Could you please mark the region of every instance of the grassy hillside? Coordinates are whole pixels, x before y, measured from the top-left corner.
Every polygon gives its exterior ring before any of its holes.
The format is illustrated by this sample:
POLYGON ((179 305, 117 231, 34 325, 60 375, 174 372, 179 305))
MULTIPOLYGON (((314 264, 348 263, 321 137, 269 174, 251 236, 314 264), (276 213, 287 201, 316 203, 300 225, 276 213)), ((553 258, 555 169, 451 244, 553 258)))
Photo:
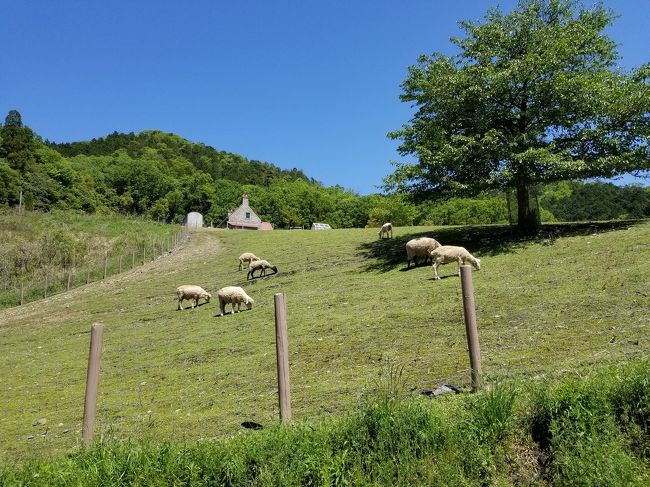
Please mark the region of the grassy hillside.
MULTIPOLYGON (((395 362, 403 367, 403 386, 415 396, 421 388, 448 383, 466 387, 469 380, 459 281, 456 276, 433 281, 430 265, 405 270, 404 243, 413 236, 432 235, 444 243, 465 245, 482 259, 482 270, 474 275, 480 341, 486 380, 508 377, 527 379, 559 375, 582 375, 597 364, 622 362, 649 356, 650 223, 548 227, 538 240, 518 240, 505 227, 395 228, 395 239, 378 241, 376 230, 242 232, 207 229, 195 232, 180 251, 122 275, 24 306, 0 312, 0 369, 3 380, 0 398, 0 452, 7 459, 65 452, 79 443, 90 324, 100 321, 106 325, 97 429, 105 438, 179 441, 221 437, 241 431, 240 422, 250 420, 269 425, 277 421, 273 297, 279 291, 287 294, 293 414, 296 419, 311 419, 350 409, 395 362), (192 310, 176 311, 174 287, 186 283, 198 284, 213 292, 224 285, 242 285, 255 300, 255 308, 233 316, 218 317, 217 300, 192 310), (245 271, 237 271, 237 255, 249 250, 279 266, 278 275, 247 282, 245 271)), ((440 275, 455 273, 455 266, 445 266, 440 275)))
POLYGON ((87 214, 71 212, 55 211, 47 213, 35 212, 19 212, 5 209, 0 211, 0 302, 0 308, 15 306, 20 303, 20 289, 22 284, 24 302, 33 301, 88 282, 103 279, 105 267, 108 275, 116 274, 122 270, 140 265, 172 247, 181 226, 160 224, 149 220, 112 215, 87 214), (46 279, 48 288, 45 294, 46 279))

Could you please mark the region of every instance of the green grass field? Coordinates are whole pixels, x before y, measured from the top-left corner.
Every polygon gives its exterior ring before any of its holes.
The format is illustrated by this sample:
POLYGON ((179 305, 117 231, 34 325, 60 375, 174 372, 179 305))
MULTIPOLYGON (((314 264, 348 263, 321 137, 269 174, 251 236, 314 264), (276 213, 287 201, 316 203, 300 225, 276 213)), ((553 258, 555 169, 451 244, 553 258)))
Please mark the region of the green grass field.
POLYGON ((595 366, 648 357, 650 349, 650 222, 546 226, 537 239, 519 239, 503 227, 396 227, 393 239, 378 240, 376 229, 253 232, 206 229, 192 233, 189 241, 173 253, 134 270, 27 305, 0 311, 0 458, 11 460, 58 455, 79 446, 90 326, 95 322, 105 323, 97 434, 117 440, 191 441, 237 434, 244 420, 270 425, 278 421, 275 369, 274 293, 284 292, 287 300, 293 416, 299 420, 310 420, 351 410, 364 392, 374 389, 392 363, 403 367, 402 384, 412 394, 445 383, 468 387, 469 377, 460 288, 455 265, 442 266, 440 281, 435 281, 429 264, 406 270, 404 243, 415 236, 429 235, 446 244, 462 244, 481 260, 482 270, 473 274, 485 381, 586 374, 595 366), (252 310, 219 318, 218 301, 177 312, 174 289, 181 284, 197 284, 213 292, 225 285, 241 285, 256 301, 252 310), (246 271, 237 271, 239 253, 251 251, 277 265, 280 273, 246 282, 246 271))

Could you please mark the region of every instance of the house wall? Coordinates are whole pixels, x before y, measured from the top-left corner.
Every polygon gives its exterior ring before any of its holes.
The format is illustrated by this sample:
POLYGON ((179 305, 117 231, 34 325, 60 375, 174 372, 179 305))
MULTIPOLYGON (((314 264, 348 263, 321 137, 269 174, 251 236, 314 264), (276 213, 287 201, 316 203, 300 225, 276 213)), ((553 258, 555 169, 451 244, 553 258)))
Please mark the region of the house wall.
POLYGON ((228 222, 231 226, 242 225, 254 225, 258 227, 262 222, 259 216, 251 209, 249 205, 247 196, 245 194, 242 200, 242 205, 232 212, 229 217, 228 222))

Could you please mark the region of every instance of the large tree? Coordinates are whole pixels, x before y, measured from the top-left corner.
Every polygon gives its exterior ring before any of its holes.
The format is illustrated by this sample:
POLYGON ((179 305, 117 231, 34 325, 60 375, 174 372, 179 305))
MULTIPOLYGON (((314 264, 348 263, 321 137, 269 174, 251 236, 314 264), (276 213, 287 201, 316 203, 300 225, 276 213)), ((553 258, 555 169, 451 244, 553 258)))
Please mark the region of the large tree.
POLYGON ((19 112, 15 110, 10 110, 6 116, 4 126, 0 128, 0 158, 6 158, 10 166, 21 173, 31 169, 35 161, 35 154, 36 148, 35 141, 35 135, 29 127, 23 126, 22 118, 19 112))
POLYGON ((603 32, 615 15, 600 4, 588 9, 575 0, 521 0, 513 12, 505 13, 498 8, 490 9, 482 22, 460 22, 465 37, 450 39, 459 48, 456 55, 431 54, 421 56, 416 65, 410 67, 403 87, 402 101, 411 103, 418 109, 410 122, 388 136, 401 140, 400 155, 417 155, 418 163, 397 163, 396 172, 385 179, 386 188, 412 192, 423 197, 473 195, 490 188, 516 188, 519 229, 526 231, 536 230, 538 221, 530 203, 529 191, 534 184, 560 180, 593 177, 614 177, 625 173, 650 170, 650 150, 648 146, 650 102, 650 65, 646 64, 630 72, 620 69, 615 43, 603 32))

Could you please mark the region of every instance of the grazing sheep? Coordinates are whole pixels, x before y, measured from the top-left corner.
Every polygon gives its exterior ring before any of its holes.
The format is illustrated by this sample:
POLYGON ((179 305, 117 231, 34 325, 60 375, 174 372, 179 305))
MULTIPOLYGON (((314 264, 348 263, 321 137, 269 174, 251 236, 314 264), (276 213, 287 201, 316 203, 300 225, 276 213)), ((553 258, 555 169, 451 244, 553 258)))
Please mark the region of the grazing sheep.
POLYGON ((384 223, 380 229, 379 234, 379 239, 383 238, 384 233, 388 238, 392 238, 392 229, 393 231, 392 223, 384 223), (389 233, 390 233, 390 237, 389 237, 389 233))
POLYGON ((480 270, 480 260, 471 255, 465 248, 454 246, 439 246, 430 252, 430 256, 432 257, 432 266, 435 279, 440 279, 436 268, 441 264, 446 264, 452 262, 457 262, 459 267, 459 274, 460 272, 460 265, 465 263, 468 260, 476 270, 480 270))
POLYGON ((208 304, 212 296, 202 288, 200 286, 192 285, 182 285, 177 288, 176 292, 178 299, 178 305, 177 310, 183 310, 182 301, 186 299, 189 300, 193 300, 192 304, 192 308, 199 305, 198 304, 199 299, 204 298, 208 304))
POLYGON ((254 278, 254 272, 257 270, 261 270, 259 278, 266 274, 266 269, 272 269, 276 273, 278 272, 277 267, 272 265, 266 260, 256 260, 258 261, 251 262, 249 266, 249 270, 247 276, 247 280, 250 278, 254 278))
POLYGON ((252 308, 254 301, 241 287, 233 286, 228 286, 218 290, 217 294, 220 306, 220 315, 224 316, 226 304, 231 304, 232 308, 231 314, 235 314, 235 305, 237 305, 237 312, 240 313, 241 303, 245 304, 248 310, 252 308))
POLYGON ((413 239, 407 242, 406 246, 407 258, 407 269, 410 268, 411 260, 415 266, 416 264, 415 257, 424 257, 425 261, 430 257, 430 252, 441 245, 439 242, 432 238, 426 237, 421 237, 419 238, 413 239))
POLYGON ((249 264, 254 261, 256 261, 260 260, 260 258, 249 252, 244 252, 246 253, 241 254, 239 258, 239 270, 242 270, 243 266, 244 263, 249 264))

